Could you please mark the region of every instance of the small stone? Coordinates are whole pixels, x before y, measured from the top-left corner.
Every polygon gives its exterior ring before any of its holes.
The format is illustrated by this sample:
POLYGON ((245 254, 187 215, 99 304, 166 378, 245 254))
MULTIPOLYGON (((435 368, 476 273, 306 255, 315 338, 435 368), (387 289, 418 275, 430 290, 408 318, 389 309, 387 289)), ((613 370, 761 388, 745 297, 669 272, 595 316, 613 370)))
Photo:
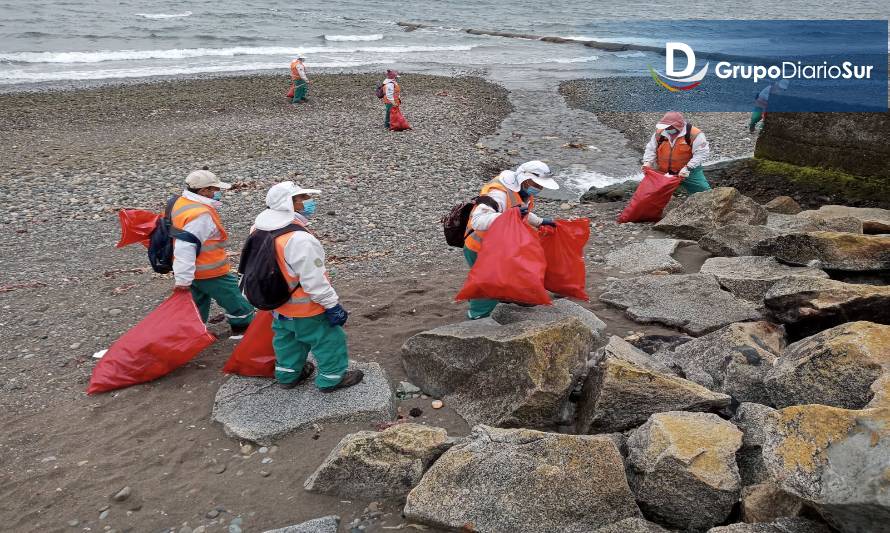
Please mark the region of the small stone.
POLYGON ((186 525, 183 525, 178 531, 178 533, 194 533, 193 529, 190 527, 186 525))
POLYGON ((245 444, 240 447, 240 453, 243 455, 249 455, 254 452, 254 447, 253 445, 248 443, 249 444, 245 444))
POLYGON ((230 524, 228 527, 228 532, 231 533, 241 533, 242 531, 241 527, 235 524, 230 524))
POLYGON ((108 313, 111 316, 117 316, 121 314, 122 312, 122 310, 117 308, 113 308, 109 310, 108 313))
POLYGON ((106 509, 100 513, 99 518, 101 520, 103 520, 107 518, 110 512, 108 509, 106 509))
POLYGON ((274 461, 272 460, 274 459, 266 457, 268 458, 266 458, 262 459, 261 463, 264 464, 268 464, 274 461))
POLYGON ((205 514, 205 517, 210 519, 214 519, 218 517, 220 513, 218 510, 214 509, 209 511, 205 514))
POLYGON ((42 463, 53 462, 57 460, 57 457, 53 456, 49 456, 44 458, 41 460, 42 463))
POLYGON ((131 488, 129 486, 125 486, 112 496, 112 500, 118 502, 122 502, 129 498, 132 492, 131 488))
POLYGON ((75 519, 68 521, 68 526, 72 527, 76 527, 80 524, 79 520, 75 519))
POLYGON ((68 348, 77 350, 76 349, 80 348, 81 344, 82 343, 77 342, 72 344, 68 348))
POLYGON ((258 453, 263 454, 269 453, 267 452, 269 451, 268 447, 263 446, 258 449, 258 453))
POLYGON ((228 466, 224 463, 220 463, 215 466, 213 470, 216 474, 221 474, 225 472, 228 466))
POLYGON ((109 509, 110 509, 110 505, 106 504, 99 508, 99 511, 100 513, 109 509))
POLYGON ((192 533, 205 533, 206 531, 206 527, 202 525, 193 529, 192 533))
POLYGON ((262 470, 258 473, 263 477, 268 477, 270 476, 270 472, 263 470, 262 470))
POLYGON ((440 400, 433 400, 431 403, 431 407, 434 409, 441 409, 444 405, 444 403, 440 400))

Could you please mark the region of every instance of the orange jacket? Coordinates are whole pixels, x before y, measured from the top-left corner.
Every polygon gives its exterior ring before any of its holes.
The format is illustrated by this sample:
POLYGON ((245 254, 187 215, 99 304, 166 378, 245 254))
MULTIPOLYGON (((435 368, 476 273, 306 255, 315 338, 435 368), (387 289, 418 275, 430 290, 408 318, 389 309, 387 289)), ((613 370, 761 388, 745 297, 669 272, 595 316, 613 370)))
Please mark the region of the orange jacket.
MULTIPOLYGON (((482 187, 479 195, 486 195, 493 190, 499 190, 506 194, 507 201, 506 210, 523 204, 522 199, 518 193, 510 190, 496 179, 494 179, 482 187)), ((474 230, 472 223, 472 216, 468 222, 465 237, 465 247, 477 253, 480 252, 483 240, 488 230, 474 230)), ((527 207, 531 211, 534 207, 534 198, 530 196, 527 207)))
POLYGON ((295 59, 291 62, 290 67, 292 80, 295 81, 299 79, 306 79, 305 67, 303 62, 299 59, 295 59))
POLYGON ((691 159, 693 154, 692 145, 701 131, 692 125, 688 137, 688 143, 686 135, 677 137, 673 145, 662 134, 663 130, 656 130, 656 137, 658 140, 658 145, 656 153, 657 157, 656 162, 658 170, 663 173, 677 174, 691 159))
POLYGON ((389 80, 384 83, 384 96, 383 100, 385 104, 391 104, 397 107, 401 106, 400 105, 400 85, 394 80, 389 80), (388 90, 390 85, 392 86, 392 91, 388 90))
POLYGON ((171 215, 172 226, 182 229, 192 220, 204 214, 210 214, 215 225, 220 235, 219 239, 209 239, 203 243, 195 262, 195 279, 207 279, 222 276, 228 273, 231 267, 226 254, 225 245, 227 241, 227 233, 223 227, 219 216, 215 209, 211 206, 181 197, 174 203, 171 215))
POLYGON ((294 232, 289 232, 279 236, 275 239, 276 257, 278 265, 288 284, 289 288, 293 291, 289 301, 276 309, 279 314, 293 318, 302 318, 315 316, 324 313, 325 310, 323 306, 313 301, 310 296, 302 287, 298 287, 301 279, 297 276, 292 276, 289 271, 285 258, 285 247, 292 236, 294 232))

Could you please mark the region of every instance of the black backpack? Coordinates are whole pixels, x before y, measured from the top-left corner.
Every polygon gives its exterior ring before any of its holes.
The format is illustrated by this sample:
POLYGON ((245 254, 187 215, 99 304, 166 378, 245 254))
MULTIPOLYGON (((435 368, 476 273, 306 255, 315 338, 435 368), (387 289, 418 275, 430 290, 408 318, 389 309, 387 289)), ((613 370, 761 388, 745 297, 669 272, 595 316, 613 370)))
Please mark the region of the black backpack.
POLYGON ((462 248, 464 245, 466 230, 470 215, 474 207, 480 203, 488 206, 497 211, 501 210, 498 204, 493 198, 483 195, 476 197, 470 201, 457 204, 451 208, 449 212, 441 218, 441 222, 443 227, 446 243, 451 246, 462 248))
POLYGON ((375 92, 376 98, 380 99, 384 98, 385 94, 385 92, 384 85, 381 83, 376 86, 375 92))
POLYGON ((242 276, 239 285, 245 297, 255 308, 263 310, 273 310, 288 302, 293 292, 299 288, 299 284, 291 290, 278 264, 275 246, 275 239, 284 234, 296 231, 307 231, 303 226, 292 224, 282 228, 271 231, 255 230, 247 239, 242 250, 238 270, 242 276))
POLYGON ((173 206, 179 197, 174 196, 168 201, 164 215, 151 233, 147 254, 152 268, 155 272, 163 274, 171 272, 173 268, 174 240, 177 239, 197 245, 196 256, 200 253, 202 242, 193 234, 185 230, 173 227, 171 218, 173 206))

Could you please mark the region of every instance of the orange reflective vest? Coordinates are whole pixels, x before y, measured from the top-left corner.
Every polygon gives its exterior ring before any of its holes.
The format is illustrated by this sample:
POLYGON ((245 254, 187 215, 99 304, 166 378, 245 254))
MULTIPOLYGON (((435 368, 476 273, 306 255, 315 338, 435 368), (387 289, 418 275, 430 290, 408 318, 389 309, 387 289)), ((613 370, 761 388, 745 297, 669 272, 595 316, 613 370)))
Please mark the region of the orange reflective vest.
POLYGON ((672 146, 669 140, 662 135, 663 130, 656 130, 656 137, 658 145, 656 153, 657 157, 656 163, 659 171, 663 173, 677 174, 690 160, 693 154, 692 146, 696 137, 701 133, 699 129, 690 125, 690 130, 684 135, 678 137, 672 146))
POLYGON ((276 257, 278 265, 288 284, 289 289, 292 291, 289 301, 276 309, 275 311, 282 315, 293 318, 298 318, 311 317, 324 313, 325 310, 323 306, 311 300, 310 295, 300 286, 300 280, 299 276, 292 276, 289 271, 285 258, 285 247, 292 236, 294 232, 289 232, 279 236, 275 239, 276 257))
POLYGON ((302 78, 300 75, 299 68, 301 66, 303 66, 303 61, 296 59, 291 62, 290 67, 292 79, 295 81, 302 78))
POLYGON ((218 277, 225 275, 230 272, 230 264, 227 257, 225 247, 227 240, 227 233, 223 227, 218 214, 213 207, 199 202, 180 197, 174 204, 171 216, 172 225, 179 229, 183 229, 191 221, 204 214, 210 214, 219 234, 219 238, 209 239, 202 244, 200 251, 196 258, 195 279, 206 279, 218 277))
MULTIPOLYGON (((496 178, 484 185, 479 195, 486 195, 493 190, 498 190, 506 193, 507 203, 506 210, 523 204, 520 194, 509 189, 501 183, 496 178)), ((472 225, 472 211, 471 217, 467 224, 464 243, 465 247, 479 254, 487 230, 475 230, 472 225)), ((532 211, 534 205, 534 198, 530 196, 527 208, 532 211)))
POLYGON ((383 100, 385 104, 391 104, 397 107, 400 106, 400 86, 397 82, 393 80, 392 85, 394 86, 393 95, 394 101, 389 99, 389 98, 386 94, 386 87, 384 87, 384 96, 383 100))

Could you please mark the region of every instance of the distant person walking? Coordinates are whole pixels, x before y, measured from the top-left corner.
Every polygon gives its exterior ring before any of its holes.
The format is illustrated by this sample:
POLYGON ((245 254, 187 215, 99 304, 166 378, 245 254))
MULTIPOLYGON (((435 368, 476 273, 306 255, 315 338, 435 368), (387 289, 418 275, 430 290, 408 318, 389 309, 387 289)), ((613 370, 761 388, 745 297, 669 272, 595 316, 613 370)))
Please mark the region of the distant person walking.
POLYGON ((230 325, 233 339, 240 339, 254 317, 254 309, 240 291, 236 277, 230 271, 230 266, 225 248, 228 235, 216 210, 221 204, 222 190, 229 189, 232 185, 220 181, 210 170, 196 170, 186 177, 186 189, 173 205, 171 215, 172 226, 190 232, 201 242, 200 246, 177 238, 174 242, 173 270, 176 290, 190 291, 203 321, 208 321, 212 298, 225 310, 225 315, 230 325))
POLYGON ((754 106, 749 124, 749 132, 754 133, 758 123, 765 119, 766 112, 771 94, 776 94, 788 88, 789 82, 785 78, 776 82, 768 84, 764 89, 759 92, 755 99, 754 106))
POLYGON ((383 101, 385 105, 385 117, 384 128, 390 130, 390 119, 392 108, 399 108, 401 104, 401 89, 397 80, 399 76, 398 72, 390 69, 386 71, 386 77, 383 83, 383 101))
POLYGON ((300 55, 290 63, 290 67, 292 80, 294 87, 294 93, 292 101, 295 104, 307 101, 309 79, 307 75, 303 56, 300 55))
POLYGON ((690 194, 710 190, 711 188, 703 173, 702 165, 709 154, 709 145, 704 133, 687 122, 682 113, 673 111, 665 114, 656 126, 656 130, 646 147, 643 158, 643 168, 651 167, 665 174, 677 175, 685 179, 680 185, 690 194))

